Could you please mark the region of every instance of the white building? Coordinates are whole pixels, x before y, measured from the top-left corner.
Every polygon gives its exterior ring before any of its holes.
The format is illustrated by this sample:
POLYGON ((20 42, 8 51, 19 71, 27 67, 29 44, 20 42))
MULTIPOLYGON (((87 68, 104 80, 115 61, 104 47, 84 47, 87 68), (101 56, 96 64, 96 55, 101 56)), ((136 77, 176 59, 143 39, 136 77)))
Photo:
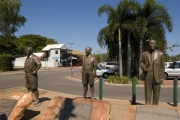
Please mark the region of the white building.
MULTIPOLYGON (((67 48, 65 45, 66 44, 50 44, 52 45, 48 45, 42 49, 42 52, 38 53, 32 53, 34 54, 40 58, 42 65, 42 67, 57 67, 62 66, 65 61, 66 61, 68 49, 67 48)), ((16 58, 14 63, 14 67, 24 67, 24 64, 26 57, 18 57, 20 58, 16 58)))

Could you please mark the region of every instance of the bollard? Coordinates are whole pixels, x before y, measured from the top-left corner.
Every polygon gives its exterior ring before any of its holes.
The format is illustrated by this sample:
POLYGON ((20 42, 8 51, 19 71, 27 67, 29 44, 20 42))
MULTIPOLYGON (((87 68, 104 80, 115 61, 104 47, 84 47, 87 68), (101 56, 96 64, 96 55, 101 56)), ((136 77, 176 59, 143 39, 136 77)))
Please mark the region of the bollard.
POLYGON ((103 92, 103 86, 102 77, 100 77, 99 82, 99 100, 102 100, 103 92))
POLYGON ((71 67, 71 77, 73 77, 73 67, 71 67))
POLYGON ((132 104, 136 104, 136 79, 134 77, 132 80, 132 104))
POLYGON ((174 107, 177 107, 178 105, 178 79, 174 79, 174 86, 173 97, 174 107))

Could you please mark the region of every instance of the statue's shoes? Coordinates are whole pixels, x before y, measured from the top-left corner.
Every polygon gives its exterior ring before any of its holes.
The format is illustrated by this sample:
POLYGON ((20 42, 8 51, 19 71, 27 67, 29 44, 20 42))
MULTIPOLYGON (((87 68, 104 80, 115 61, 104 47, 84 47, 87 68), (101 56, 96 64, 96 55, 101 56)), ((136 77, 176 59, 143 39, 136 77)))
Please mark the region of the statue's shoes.
POLYGON ((33 102, 33 106, 39 106, 40 104, 39 99, 38 99, 33 102))

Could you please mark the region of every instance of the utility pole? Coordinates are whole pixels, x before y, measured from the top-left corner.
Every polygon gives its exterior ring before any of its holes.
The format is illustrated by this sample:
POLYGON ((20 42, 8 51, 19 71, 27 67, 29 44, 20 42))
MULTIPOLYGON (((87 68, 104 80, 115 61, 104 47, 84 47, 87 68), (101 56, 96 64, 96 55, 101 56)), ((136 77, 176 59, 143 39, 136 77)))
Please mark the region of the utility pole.
MULTIPOLYGON (((73 77, 73 69, 72 60, 72 56, 71 54, 71 58, 70 57, 71 63, 70 62, 71 65, 71 77, 73 77)), ((68 43, 66 44, 70 44, 70 50, 72 55, 72 53, 72 45, 75 43, 68 43)))

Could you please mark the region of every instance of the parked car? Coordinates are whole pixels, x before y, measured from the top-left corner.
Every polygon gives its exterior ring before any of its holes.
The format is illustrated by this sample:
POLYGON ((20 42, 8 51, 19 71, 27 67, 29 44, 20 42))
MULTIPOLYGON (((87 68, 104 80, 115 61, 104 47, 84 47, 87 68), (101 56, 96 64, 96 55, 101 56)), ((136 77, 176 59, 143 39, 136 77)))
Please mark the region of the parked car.
POLYGON ((104 68, 102 65, 98 65, 96 71, 96 73, 98 77, 102 77, 106 79, 107 79, 109 75, 114 75, 115 74, 115 70, 114 72, 113 70, 104 68))
POLYGON ((174 61, 171 66, 170 66, 166 68, 165 69, 165 75, 166 79, 168 77, 180 77, 180 61, 174 61))
POLYGON ((119 69, 119 65, 115 62, 105 62, 101 63, 98 64, 100 64, 107 69, 112 69, 110 70, 118 71, 119 69))
POLYGON ((172 62, 164 62, 165 68, 166 68, 172 65, 174 63, 172 62))

